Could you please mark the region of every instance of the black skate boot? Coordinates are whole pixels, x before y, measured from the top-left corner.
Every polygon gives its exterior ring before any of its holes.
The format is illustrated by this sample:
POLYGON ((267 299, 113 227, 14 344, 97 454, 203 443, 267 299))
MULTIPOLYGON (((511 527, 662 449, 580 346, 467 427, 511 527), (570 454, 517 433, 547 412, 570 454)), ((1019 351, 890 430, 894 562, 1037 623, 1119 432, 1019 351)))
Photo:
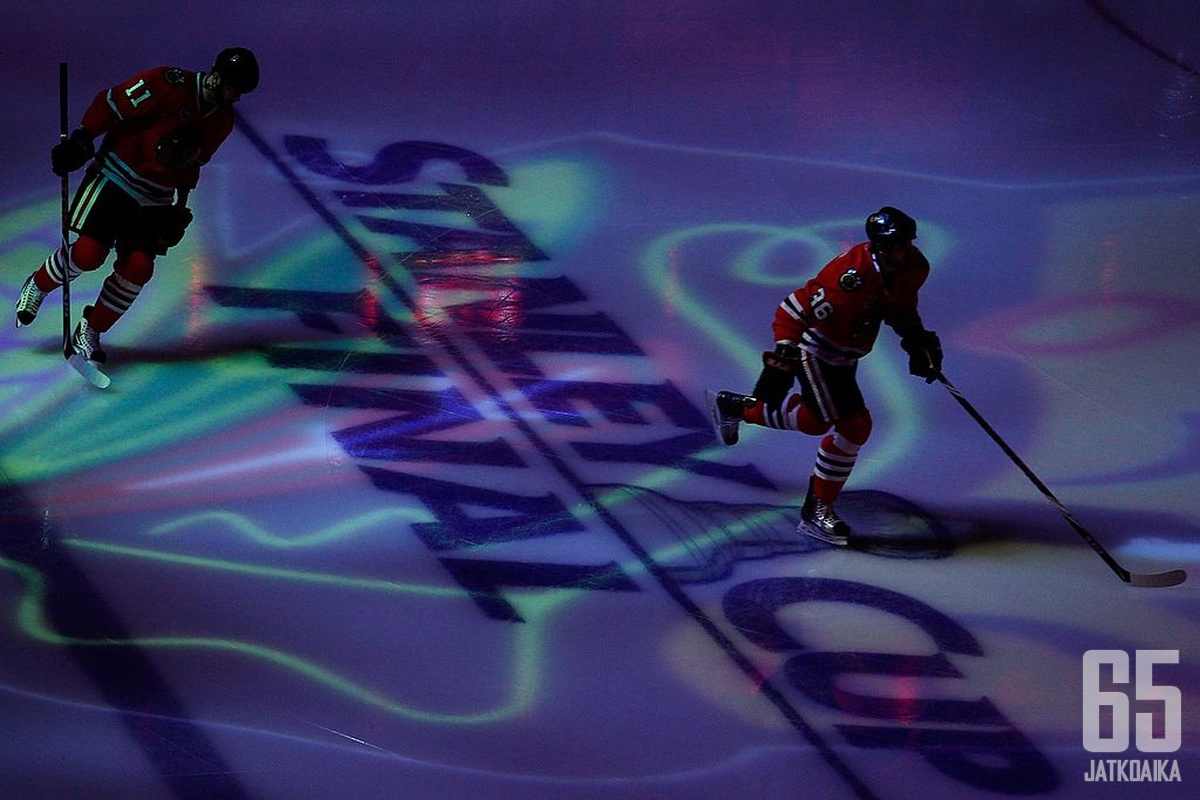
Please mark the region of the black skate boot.
POLYGON ((706 390, 706 400, 715 435, 727 446, 735 445, 739 438, 739 427, 746 409, 754 405, 758 401, 753 397, 725 391, 706 390))
POLYGON ((100 347, 100 333, 88 322, 93 307, 89 305, 84 308, 82 317, 75 329, 71 341, 72 349, 86 360, 93 363, 102 364, 106 361, 107 355, 100 347))
POLYGON ((22 327, 30 325, 35 320, 41 305, 47 294, 36 285, 33 275, 29 275, 22 287, 16 305, 16 327, 22 327))
POLYGON ((797 527, 798 532, 836 546, 843 547, 849 545, 850 526, 835 513, 832 505, 819 499, 813 494, 811 484, 801 512, 801 520, 797 527))

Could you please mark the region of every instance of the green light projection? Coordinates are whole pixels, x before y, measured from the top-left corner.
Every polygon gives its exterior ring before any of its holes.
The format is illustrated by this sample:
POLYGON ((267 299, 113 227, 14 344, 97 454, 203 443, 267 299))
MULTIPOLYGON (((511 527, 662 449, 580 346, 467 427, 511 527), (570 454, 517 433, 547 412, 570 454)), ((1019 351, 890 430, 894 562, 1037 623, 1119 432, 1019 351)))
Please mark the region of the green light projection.
MULTIPOLYGON (((15 615, 20 629, 32 639, 43 644, 59 646, 132 647, 144 649, 182 649, 230 653, 269 664, 297 678, 303 679, 347 698, 414 721, 442 724, 486 724, 519 715, 536 697, 545 644, 544 626, 554 604, 533 602, 522 608, 530 623, 514 631, 515 644, 511 668, 512 678, 510 696, 493 708, 474 713, 454 715, 425 711, 344 677, 330 669, 287 652, 241 640, 182 636, 136 637, 126 641, 80 639, 61 635, 48 624, 44 612, 47 588, 43 574, 21 563, 0 557, 0 567, 15 573, 25 584, 15 615)), ((230 562, 103 544, 74 539, 63 542, 70 547, 200 569, 232 572, 254 579, 313 583, 357 590, 415 594, 462 595, 458 592, 377 581, 357 580, 339 576, 258 567, 230 562)))
MULTIPOLYGON (((261 353, 252 346, 206 349, 194 343, 208 322, 198 318, 196 291, 210 280, 204 240, 193 235, 176 251, 166 269, 189 269, 190 280, 158 279, 152 286, 153 296, 122 324, 120 342, 167 342, 172 353, 141 355, 135 347, 124 346, 116 391, 106 396, 81 389, 76 379, 49 354, 21 352, 50 342, 57 331, 48 322, 23 333, 2 352, 0 390, 11 411, 0 425, 3 473, 19 484, 61 478, 190 442, 294 406, 295 398, 277 373, 263 369, 261 353), (45 358, 48 375, 58 370, 57 380, 38 382, 32 393, 28 378, 34 358, 45 358), (126 403, 142 398, 136 415, 121 412, 126 403), (184 333, 180 334, 180 309, 185 310, 184 333), (35 424, 49 417, 54 426, 35 424)), ((549 625, 553 615, 581 597, 580 591, 543 589, 509 594, 527 622, 510 628, 513 638, 509 693, 492 707, 462 714, 439 713, 382 693, 300 655, 246 641, 188 636, 138 637, 126 642, 71 639, 51 629, 44 613, 47 588, 44 576, 27 565, 0 558, 0 566, 19 577, 24 587, 15 614, 20 630, 35 641, 56 646, 129 646, 231 653, 263 663, 349 699, 406 719, 435 724, 490 724, 522 714, 530 707, 543 682, 549 625)), ((677 230, 655 239, 643 250, 641 265, 648 283, 686 318, 715 350, 750 368, 757 364, 761 346, 754 331, 737 331, 720 319, 720 310, 685 285, 674 285, 668 271, 675 253, 718 237, 751 238, 732 263, 730 275, 746 285, 793 289, 800 273, 818 266, 837 252, 830 235, 859 221, 837 220, 789 228, 749 224, 711 224, 677 230), (800 243, 811 249, 814 261, 790 275, 770 275, 766 267, 770 254, 781 246, 800 243)), ((581 222, 599 200, 597 166, 554 158, 514 169, 514 188, 494 189, 498 206, 544 244, 570 249, 585 230, 581 222)), ((464 601, 462 589, 290 569, 73 537, 61 544, 80 552, 183 569, 236 574, 250 581, 281 582, 359 592, 464 601)), ((371 528, 426 516, 410 509, 378 511, 351 517, 306 533, 283 536, 234 511, 208 511, 183 515, 141 533, 159 539, 192 531, 225 531, 268 550, 317 548, 341 544, 371 528)), ((343 281, 346 259, 344 244, 334 234, 317 231, 252 264, 242 285, 313 287, 313 283, 343 281)), ((864 472, 883 468, 898 459, 911 440, 915 413, 907 378, 887 359, 873 359, 867 372, 897 424, 884 442, 872 444, 877 466, 864 462, 864 472)), ((44 244, 46 220, 55 217, 55 201, 43 201, 0 216, 0 242, 18 243, 0 251, 9 274, 20 274, 39 262, 53 245, 44 244)), ((699 533, 687 541, 654 550, 655 560, 670 560, 681 552, 709 550, 755 526, 754 518, 699 533)), ((638 486, 663 487, 684 478, 677 470, 660 467, 638 477, 638 486)), ((923 227, 925 250, 935 259, 942 238, 934 226, 923 227)), ((620 491, 599 491, 594 501, 607 508, 629 501, 620 491)), ((597 510, 584 501, 571 509, 581 520, 594 519, 597 510)), ((403 323, 412 322, 412 310, 389 305, 388 313, 403 323)), ((88 301, 94 289, 86 276, 74 286, 88 301)), ((634 560, 624 565, 630 574, 642 574, 643 565, 634 560)), ((202 313, 219 320, 223 311, 205 306, 202 313)), ((359 285, 373 281, 356 266, 359 285)))
POLYGON ((431 521, 431 515, 419 509, 409 508, 395 508, 379 510, 345 519, 334 524, 307 534, 279 536, 242 514, 222 510, 204 511, 189 515, 149 528, 145 533, 152 537, 174 535, 191 528, 203 531, 223 527, 258 545, 268 548, 284 549, 307 548, 336 543, 360 534, 369 529, 399 522, 404 523, 431 521))
MULTIPOLYGON (((189 317, 197 302, 195 293, 208 280, 209 256, 190 236, 157 269, 159 276, 146 288, 146 295, 113 336, 109 347, 119 352, 119 380, 108 394, 85 391, 57 354, 61 335, 56 310, 59 294, 50 295, 36 324, 16 332, 0 352, 0 397, 9 409, 0 425, 1 467, 11 479, 22 484, 53 479, 101 466, 109 468, 121 461, 187 442, 294 405, 294 395, 278 377, 262 367, 262 354, 253 345, 215 345, 200 347, 194 343, 200 324, 189 317), (187 281, 163 274, 180 270, 189 272, 187 281), (41 380, 30 380, 30 369, 36 369, 41 380)), ((268 262, 254 265, 254 277, 264 285, 301 285, 342 245, 333 234, 318 234, 293 243, 268 262)), ((42 203, 0 216, 0 231, 22 246, 0 250, 0 266, 7 275, 23 275, 37 265, 55 245, 23 241, 55 216, 54 204, 42 203)), ((107 267, 72 282, 72 302, 76 308, 93 301, 107 267)))

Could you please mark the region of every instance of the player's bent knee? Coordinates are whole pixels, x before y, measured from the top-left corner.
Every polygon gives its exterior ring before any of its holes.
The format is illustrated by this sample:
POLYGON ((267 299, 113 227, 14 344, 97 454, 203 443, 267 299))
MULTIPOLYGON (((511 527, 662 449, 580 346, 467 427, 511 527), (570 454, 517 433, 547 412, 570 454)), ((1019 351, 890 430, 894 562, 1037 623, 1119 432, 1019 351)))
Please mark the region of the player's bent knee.
POLYGON ((133 251, 122 256, 113 267, 116 273, 132 283, 143 286, 149 282, 153 276, 155 260, 153 255, 139 251, 133 251))
POLYGON ((835 431, 851 443, 857 446, 863 445, 868 439, 872 431, 873 421, 869 411, 865 409, 840 420, 834 426, 835 431))
POLYGON ((93 271, 100 267, 108 257, 108 248, 98 241, 86 236, 80 236, 71 247, 71 260, 75 267, 83 271, 93 271))

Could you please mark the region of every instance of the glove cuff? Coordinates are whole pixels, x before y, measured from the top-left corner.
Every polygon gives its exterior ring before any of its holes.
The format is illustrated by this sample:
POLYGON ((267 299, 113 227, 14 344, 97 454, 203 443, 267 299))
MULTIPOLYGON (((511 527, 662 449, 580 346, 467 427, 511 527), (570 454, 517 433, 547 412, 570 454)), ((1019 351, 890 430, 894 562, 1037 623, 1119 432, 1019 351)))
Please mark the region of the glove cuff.
POLYGON ((932 331, 923 329, 910 332, 902 337, 900 343, 903 350, 907 353, 931 347, 940 346, 940 340, 936 333, 932 331))

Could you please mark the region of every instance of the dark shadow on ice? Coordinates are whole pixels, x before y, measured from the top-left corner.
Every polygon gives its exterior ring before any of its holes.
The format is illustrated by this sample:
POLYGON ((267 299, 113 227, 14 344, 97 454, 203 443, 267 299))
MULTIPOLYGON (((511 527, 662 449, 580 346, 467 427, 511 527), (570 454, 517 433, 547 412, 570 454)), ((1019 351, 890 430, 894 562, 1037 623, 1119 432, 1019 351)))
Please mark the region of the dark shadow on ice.
MULTIPOLYGON (((597 496, 666 571, 683 584, 719 581, 729 577, 739 561, 763 559, 786 555, 828 551, 829 545, 814 540, 796 531, 800 506, 679 500, 654 490, 624 485, 595 486, 597 496)), ((879 491, 846 491, 837 506, 855 532, 852 543, 857 550, 884 557, 907 559, 935 559, 948 557, 956 546, 943 525, 918 506, 895 495, 879 491)))
POLYGON ((249 796, 213 743, 189 715, 179 697, 145 652, 130 643, 135 637, 104 599, 103 593, 58 542, 59 534, 49 516, 43 518, 19 488, 5 481, 0 487, 0 558, 9 563, 5 567, 25 576, 29 595, 40 593, 44 622, 106 702, 119 716, 129 737, 136 743, 148 763, 153 765, 160 779, 180 798, 240 798, 249 796))

